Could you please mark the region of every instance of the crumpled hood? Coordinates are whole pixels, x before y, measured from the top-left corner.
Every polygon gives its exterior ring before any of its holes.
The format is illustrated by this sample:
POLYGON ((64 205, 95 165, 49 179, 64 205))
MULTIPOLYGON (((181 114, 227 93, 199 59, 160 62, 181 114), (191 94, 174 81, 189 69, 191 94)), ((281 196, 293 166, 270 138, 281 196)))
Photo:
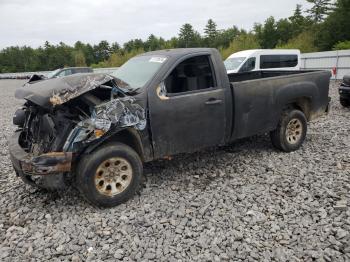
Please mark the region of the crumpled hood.
POLYGON ((119 88, 129 88, 128 84, 119 79, 118 79, 106 74, 87 74, 74 74, 69 76, 58 78, 49 79, 42 81, 26 84, 22 87, 17 89, 14 96, 19 99, 25 99, 46 108, 50 108, 56 105, 62 104, 102 85, 112 80, 113 80, 119 88))

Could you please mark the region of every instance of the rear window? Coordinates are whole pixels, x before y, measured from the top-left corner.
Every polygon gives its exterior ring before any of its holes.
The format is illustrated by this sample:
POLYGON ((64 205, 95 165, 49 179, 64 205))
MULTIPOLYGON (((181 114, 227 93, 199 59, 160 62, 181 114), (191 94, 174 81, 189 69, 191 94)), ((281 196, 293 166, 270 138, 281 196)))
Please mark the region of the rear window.
POLYGON ((261 55, 260 58, 260 68, 263 69, 273 68, 277 68, 294 67, 298 65, 298 56, 296 55, 261 55))

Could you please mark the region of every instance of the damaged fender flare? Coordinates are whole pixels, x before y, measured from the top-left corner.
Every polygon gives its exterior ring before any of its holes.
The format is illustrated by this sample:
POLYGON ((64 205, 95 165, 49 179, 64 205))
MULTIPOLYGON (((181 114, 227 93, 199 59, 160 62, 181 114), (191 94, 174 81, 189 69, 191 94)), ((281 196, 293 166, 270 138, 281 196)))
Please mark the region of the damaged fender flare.
POLYGON ((119 128, 113 132, 112 131, 109 135, 107 134, 99 139, 90 143, 84 151, 83 154, 87 153, 88 155, 99 147, 104 145, 107 142, 118 142, 123 143, 129 146, 137 152, 143 163, 144 161, 144 149, 140 134, 139 133, 136 129, 132 128, 119 128))

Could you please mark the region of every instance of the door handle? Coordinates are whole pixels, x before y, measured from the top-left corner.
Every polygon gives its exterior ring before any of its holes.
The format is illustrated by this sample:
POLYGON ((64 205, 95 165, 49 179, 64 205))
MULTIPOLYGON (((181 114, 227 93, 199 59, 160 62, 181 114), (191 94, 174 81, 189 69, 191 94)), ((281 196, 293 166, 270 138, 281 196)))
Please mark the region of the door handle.
POLYGON ((214 105, 221 104, 224 102, 222 100, 216 99, 210 99, 204 103, 207 105, 214 105))

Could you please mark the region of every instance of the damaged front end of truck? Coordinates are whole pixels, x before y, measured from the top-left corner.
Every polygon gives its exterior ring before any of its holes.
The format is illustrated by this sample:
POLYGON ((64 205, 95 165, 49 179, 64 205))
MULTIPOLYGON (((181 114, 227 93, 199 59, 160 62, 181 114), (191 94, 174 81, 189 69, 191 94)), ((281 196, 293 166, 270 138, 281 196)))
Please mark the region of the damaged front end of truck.
POLYGON ((114 135, 124 129, 133 128, 140 131, 146 128, 146 120, 144 107, 138 103, 134 97, 137 91, 121 80, 105 74, 79 74, 70 76, 27 84, 16 90, 15 97, 26 101, 23 107, 16 111, 13 120, 18 129, 9 142, 11 160, 17 175, 29 184, 51 189, 64 187, 66 178, 73 172, 76 160, 88 148, 98 144, 103 140, 114 135))

